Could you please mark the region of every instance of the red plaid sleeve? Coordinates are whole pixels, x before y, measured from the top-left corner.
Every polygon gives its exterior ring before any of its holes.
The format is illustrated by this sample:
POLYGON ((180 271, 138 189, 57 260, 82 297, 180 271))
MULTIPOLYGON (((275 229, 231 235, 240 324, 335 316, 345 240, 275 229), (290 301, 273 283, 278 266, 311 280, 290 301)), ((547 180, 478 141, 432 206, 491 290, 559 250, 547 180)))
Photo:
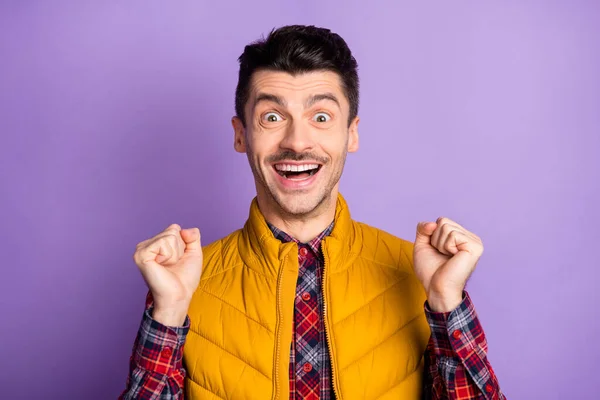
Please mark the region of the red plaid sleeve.
POLYGON ((505 396, 501 393, 497 378, 487 358, 487 343, 484 332, 480 323, 469 295, 465 291, 462 302, 453 312, 443 313, 432 312, 425 303, 425 312, 431 328, 431 337, 425 353, 425 399, 431 400, 454 399, 468 400, 472 399, 483 400, 506 400, 505 396))
POLYGON ((133 347, 133 351, 130 361, 130 370, 125 391, 119 396, 119 400, 141 399, 146 400, 183 400, 184 396, 183 392, 185 373, 182 363, 184 343, 190 324, 189 317, 187 317, 183 327, 167 327, 152 319, 152 297, 149 292, 146 301, 146 309, 133 347))

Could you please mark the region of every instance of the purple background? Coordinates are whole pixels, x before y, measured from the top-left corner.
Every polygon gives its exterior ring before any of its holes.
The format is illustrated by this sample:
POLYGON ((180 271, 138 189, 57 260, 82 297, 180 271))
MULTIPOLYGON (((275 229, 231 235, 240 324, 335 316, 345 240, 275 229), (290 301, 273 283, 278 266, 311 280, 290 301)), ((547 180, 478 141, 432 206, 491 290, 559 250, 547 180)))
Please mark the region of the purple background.
POLYGON ((143 308, 145 286, 131 258, 135 245, 175 222, 201 228, 205 245, 243 225, 255 189, 246 158, 233 152, 230 123, 238 66, 236 60, 246 44, 278 25, 306 23, 329 27, 346 39, 358 59, 362 81, 361 150, 349 158, 341 185, 354 217, 412 241, 416 222, 448 215, 483 237, 486 250, 469 287, 488 336, 490 358, 506 394, 512 399, 597 399, 598 334, 598 252, 600 173, 600 8, 595 1, 543 2, 505 1, 494 4, 398 2, 300 1, 295 2, 257 1, 222 2, 4 1, 0 5, 0 269, 0 397, 10 399, 110 399, 124 388, 130 352, 143 308))

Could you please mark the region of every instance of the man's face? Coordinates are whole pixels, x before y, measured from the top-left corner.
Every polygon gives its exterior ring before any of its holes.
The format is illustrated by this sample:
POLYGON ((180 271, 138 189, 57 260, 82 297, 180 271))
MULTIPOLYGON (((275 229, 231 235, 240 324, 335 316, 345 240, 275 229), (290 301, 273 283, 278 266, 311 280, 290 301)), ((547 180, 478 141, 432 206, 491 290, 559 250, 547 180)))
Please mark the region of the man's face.
POLYGON ((275 207, 286 214, 294 216, 308 216, 316 212, 337 191, 347 152, 352 152, 358 149, 357 117, 348 126, 349 104, 343 92, 339 76, 334 72, 320 71, 301 74, 294 76, 284 72, 258 71, 253 74, 249 99, 245 107, 246 128, 237 117, 233 120, 236 150, 247 154, 255 180, 258 196, 268 203, 267 207, 275 207))

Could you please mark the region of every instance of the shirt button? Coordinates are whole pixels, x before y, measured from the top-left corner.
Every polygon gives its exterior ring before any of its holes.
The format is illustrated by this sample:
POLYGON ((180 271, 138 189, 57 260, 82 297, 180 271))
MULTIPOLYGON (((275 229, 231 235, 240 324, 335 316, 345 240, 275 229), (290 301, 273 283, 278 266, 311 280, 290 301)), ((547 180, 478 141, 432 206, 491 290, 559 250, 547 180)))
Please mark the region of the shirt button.
POLYGON ((459 330, 455 330, 452 335, 454 338, 455 339, 460 339, 462 335, 462 332, 459 330))
POLYGON ((172 356, 172 349, 169 347, 167 347, 163 349, 161 353, 164 357, 169 358, 172 356))
POLYGON ((491 393, 493 390, 493 389, 492 385, 488 384, 485 387, 485 389, 487 393, 491 393))
POLYGON ((301 296, 304 301, 308 301, 312 298, 311 297, 310 293, 306 292, 303 292, 301 296))
POLYGON ((311 371, 313 367, 312 366, 310 363, 305 363, 303 366, 303 371, 307 373, 311 371))
POLYGON ((302 257, 303 255, 303 257, 307 255, 308 251, 305 247, 301 247, 303 248, 300 248, 299 252, 302 257))

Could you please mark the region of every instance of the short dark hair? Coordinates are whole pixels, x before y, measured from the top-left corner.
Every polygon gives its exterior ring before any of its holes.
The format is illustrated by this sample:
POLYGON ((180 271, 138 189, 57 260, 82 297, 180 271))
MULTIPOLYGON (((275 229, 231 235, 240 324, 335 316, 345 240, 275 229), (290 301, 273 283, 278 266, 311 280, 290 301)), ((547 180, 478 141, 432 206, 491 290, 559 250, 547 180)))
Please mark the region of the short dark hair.
POLYGON ((359 95, 359 82, 357 70, 357 63, 345 41, 342 37, 328 29, 313 26, 291 25, 272 30, 266 39, 262 39, 247 45, 238 60, 240 64, 239 76, 235 99, 235 108, 236 114, 246 126, 244 108, 249 97, 251 77, 253 73, 259 70, 267 70, 288 72, 292 75, 320 70, 327 70, 335 72, 340 76, 344 92, 350 105, 349 125, 358 113, 359 95))

